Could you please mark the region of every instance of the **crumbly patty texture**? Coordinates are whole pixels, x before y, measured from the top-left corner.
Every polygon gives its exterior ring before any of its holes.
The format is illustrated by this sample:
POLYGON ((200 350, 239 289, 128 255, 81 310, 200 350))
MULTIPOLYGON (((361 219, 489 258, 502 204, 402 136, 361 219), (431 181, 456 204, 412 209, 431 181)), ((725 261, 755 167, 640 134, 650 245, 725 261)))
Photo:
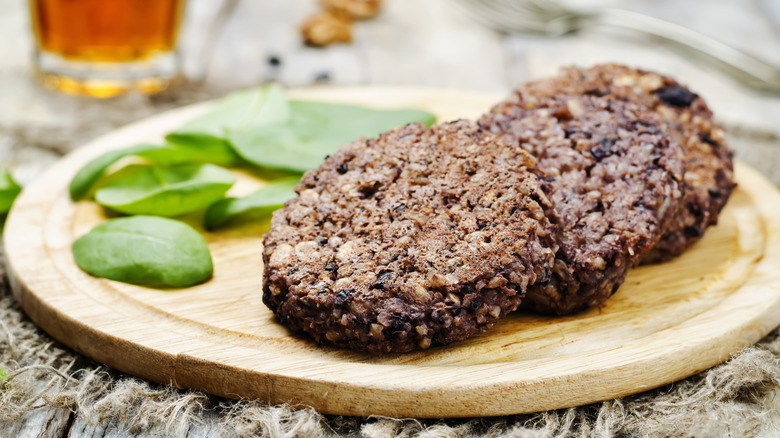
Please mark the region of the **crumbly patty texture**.
POLYGON ((564 93, 597 95, 612 99, 628 100, 650 109, 660 116, 664 131, 682 146, 686 167, 684 178, 685 186, 683 207, 667 227, 659 243, 644 257, 643 262, 659 262, 678 256, 702 237, 707 227, 716 224, 719 213, 727 201, 734 186, 733 175, 732 152, 727 148, 724 130, 713 122, 711 112, 704 100, 674 79, 655 73, 612 64, 605 64, 586 69, 568 68, 559 76, 522 85, 518 88, 517 93, 524 96, 552 96, 564 93))
POLYGON ((551 207, 538 178, 528 170, 536 163, 523 149, 503 147, 472 122, 460 121, 428 128, 421 125, 410 125, 387 132, 376 139, 354 141, 329 158, 319 169, 306 173, 296 190, 300 195, 274 213, 270 230, 264 239, 264 302, 288 328, 305 331, 319 343, 382 354, 448 344, 487 329, 503 316, 517 308, 529 284, 548 280, 557 248, 553 228, 544 212, 551 207))
POLYGON ((551 278, 530 287, 522 306, 539 312, 563 315, 600 304, 616 291, 625 278, 628 269, 636 264, 659 240, 681 205, 683 165, 680 145, 661 130, 661 122, 655 113, 638 104, 585 94, 558 94, 552 97, 518 93, 483 116, 479 122, 484 129, 496 134, 507 147, 525 149, 539 161, 533 171, 544 181, 544 191, 553 204, 547 215, 557 227, 558 250, 551 278))

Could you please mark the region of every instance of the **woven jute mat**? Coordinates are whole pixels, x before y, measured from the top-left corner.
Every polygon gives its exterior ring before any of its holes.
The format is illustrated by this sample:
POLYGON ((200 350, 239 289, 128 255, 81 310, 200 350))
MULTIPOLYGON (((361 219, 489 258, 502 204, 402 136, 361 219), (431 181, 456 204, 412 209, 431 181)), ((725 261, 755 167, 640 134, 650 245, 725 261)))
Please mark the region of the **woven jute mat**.
MULTIPOLYGON (((79 424, 111 426, 120 432, 148 436, 268 436, 275 437, 348 435, 371 437, 399 436, 406 437, 485 436, 542 437, 595 436, 697 436, 780 436, 780 397, 776 397, 780 384, 780 338, 776 330, 756 345, 745 349, 726 362, 691 378, 641 394, 576 408, 532 414, 493 418, 428 420, 323 416, 309 407, 273 406, 257 401, 237 401, 151 383, 119 373, 76 354, 41 332, 23 313, 10 292, 6 275, 3 270, 0 274, 0 365, 8 374, 0 386, 0 431, 35 409, 46 407, 73 411, 79 424)), ((111 102, 110 109, 94 105, 76 109, 83 120, 102 120, 100 125, 75 128, 5 127, 0 123, 0 142, 8 165, 15 167, 24 178, 32 178, 39 169, 82 142, 132 120, 211 96, 195 93, 179 93, 175 99, 162 96, 151 99, 130 98, 111 102)), ((727 126, 738 156, 761 171, 776 183, 780 182, 780 165, 776 164, 780 142, 775 134, 727 126)))

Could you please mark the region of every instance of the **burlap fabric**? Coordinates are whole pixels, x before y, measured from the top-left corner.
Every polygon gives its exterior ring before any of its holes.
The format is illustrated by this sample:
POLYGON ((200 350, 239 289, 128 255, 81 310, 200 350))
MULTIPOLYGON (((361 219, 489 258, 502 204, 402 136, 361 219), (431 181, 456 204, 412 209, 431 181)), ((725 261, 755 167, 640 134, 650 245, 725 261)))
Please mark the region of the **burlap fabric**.
MULTIPOLYGON (((727 362, 686 380, 638 395, 577 408, 526 415, 495 418, 440 420, 335 417, 321 415, 308 407, 270 406, 261 402, 226 400, 195 391, 185 391, 149 383, 114 371, 75 354, 36 328, 22 312, 9 290, 6 276, 3 271, 0 282, 0 366, 9 373, 0 389, 0 431, 37 407, 53 407, 74 411, 77 423, 89 425, 100 424, 115 435, 138 434, 145 436, 268 436, 275 437, 348 435, 372 437, 507 436, 517 437, 622 436, 780 436, 780 398, 776 398, 780 382, 780 339, 776 330, 755 346, 745 349, 727 362)), ((111 101, 112 111, 106 113, 100 104, 75 109, 83 120, 103 120, 100 126, 52 132, 0 128, 0 142, 6 144, 7 163, 22 165, 42 158, 52 160, 83 141, 131 120, 209 96, 201 94, 181 93, 175 98, 159 96, 152 100, 133 98, 111 101)), ((775 183, 780 182, 780 168, 774 162, 779 142, 775 134, 730 127, 732 145, 741 157, 772 178, 775 183)))

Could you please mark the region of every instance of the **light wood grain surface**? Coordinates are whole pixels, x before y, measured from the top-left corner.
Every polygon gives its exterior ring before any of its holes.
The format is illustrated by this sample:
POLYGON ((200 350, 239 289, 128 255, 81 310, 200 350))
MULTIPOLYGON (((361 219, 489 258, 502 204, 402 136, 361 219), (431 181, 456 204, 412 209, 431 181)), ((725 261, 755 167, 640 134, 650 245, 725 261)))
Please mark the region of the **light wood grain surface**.
MULTIPOLYGON (((106 218, 106 211, 92 202, 71 203, 66 192, 70 178, 85 162, 106 150, 155 139, 208 108, 208 104, 177 110, 127 127, 85 146, 56 164, 24 191, 9 217, 4 240, 14 292, 27 314, 50 334, 77 351, 120 370, 148 379, 223 395, 311 405, 322 412, 335 414, 446 417, 501 415, 574 406, 639 392, 689 376, 713 365, 761 338, 780 322, 780 192, 746 165, 737 167, 738 188, 723 213, 721 223, 688 253, 670 263, 634 269, 617 294, 601 307, 573 316, 558 319, 517 313, 498 323, 492 330, 455 345, 415 353, 377 358, 343 350, 318 347, 304 337, 288 332, 261 303, 261 243, 268 222, 245 224, 206 235, 215 263, 215 278, 202 285, 182 290, 156 290, 95 278, 80 271, 72 260, 71 243, 106 218)), ((475 116, 488 108, 495 95, 418 89, 330 88, 294 91, 291 96, 390 107, 416 106, 436 112, 442 120, 475 116)), ((234 195, 248 192, 264 183, 247 173, 240 173, 234 195)), ((183 218, 200 229, 200 217, 195 214, 183 218)))

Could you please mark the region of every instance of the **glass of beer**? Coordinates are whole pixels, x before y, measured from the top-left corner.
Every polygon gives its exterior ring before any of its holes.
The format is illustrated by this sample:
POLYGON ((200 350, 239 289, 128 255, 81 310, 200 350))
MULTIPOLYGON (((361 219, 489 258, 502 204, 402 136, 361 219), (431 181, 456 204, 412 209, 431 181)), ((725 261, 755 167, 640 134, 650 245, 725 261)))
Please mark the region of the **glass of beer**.
POLYGON ((178 72, 180 61, 177 52, 177 39, 185 0, 29 0, 33 30, 36 42, 34 61, 37 73, 47 87, 60 90, 67 93, 107 97, 133 90, 148 93, 153 93, 164 89, 178 72))

